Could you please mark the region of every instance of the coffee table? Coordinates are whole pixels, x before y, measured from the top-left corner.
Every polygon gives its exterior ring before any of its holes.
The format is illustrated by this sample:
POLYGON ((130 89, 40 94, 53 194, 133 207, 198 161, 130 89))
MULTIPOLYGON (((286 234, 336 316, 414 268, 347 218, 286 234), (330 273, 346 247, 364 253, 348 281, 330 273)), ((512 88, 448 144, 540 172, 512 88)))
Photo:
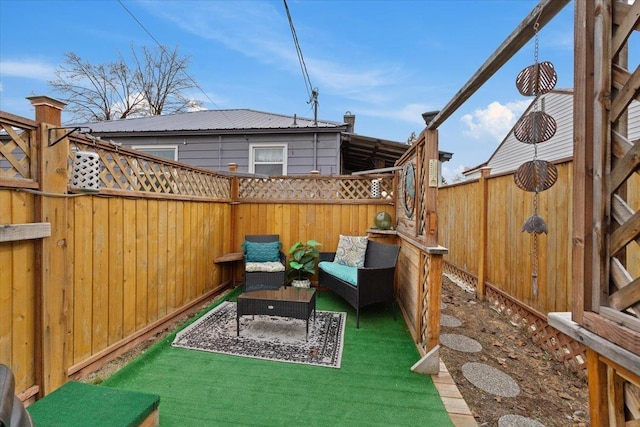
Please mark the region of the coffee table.
POLYGON ((316 298, 315 289, 311 288, 305 288, 287 287, 283 286, 276 290, 259 290, 242 293, 237 299, 237 337, 240 333, 240 317, 244 315, 268 315, 301 319, 306 321, 306 338, 308 339, 309 320, 313 311, 314 315, 314 323, 316 314, 316 298))

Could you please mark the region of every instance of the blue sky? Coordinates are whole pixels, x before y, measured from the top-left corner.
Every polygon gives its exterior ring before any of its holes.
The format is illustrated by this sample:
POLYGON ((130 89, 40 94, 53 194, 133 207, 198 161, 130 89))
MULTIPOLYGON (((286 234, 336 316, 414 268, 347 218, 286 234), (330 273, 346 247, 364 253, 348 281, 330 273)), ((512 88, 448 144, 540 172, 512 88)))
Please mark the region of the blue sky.
MULTIPOLYGON (((314 117, 282 0, 233 1, 229 0, 169 1, 102 0, 60 1, 0 0, 0 110, 33 119, 34 111, 25 97, 33 95, 55 95, 46 82, 54 78, 54 71, 64 60, 64 52, 72 52, 93 63, 106 63, 129 54, 130 46, 156 46, 146 30, 159 42, 191 57, 190 73, 202 89, 189 94, 210 109, 246 108, 281 114, 314 117)), ((401 142, 425 129, 421 113, 441 109, 535 7, 539 0, 354 0, 350 1, 287 0, 312 85, 319 90, 318 119, 341 122, 347 110, 356 115, 355 133, 401 142)), ((451 161, 443 165, 443 174, 450 179, 464 169, 486 161, 531 100, 518 93, 514 81, 519 71, 534 62, 534 44, 532 40, 440 128, 440 150, 455 153, 451 161)), ((571 1, 557 17, 539 32, 539 61, 552 61, 558 74, 557 88, 572 88, 573 75, 573 5, 571 1)))

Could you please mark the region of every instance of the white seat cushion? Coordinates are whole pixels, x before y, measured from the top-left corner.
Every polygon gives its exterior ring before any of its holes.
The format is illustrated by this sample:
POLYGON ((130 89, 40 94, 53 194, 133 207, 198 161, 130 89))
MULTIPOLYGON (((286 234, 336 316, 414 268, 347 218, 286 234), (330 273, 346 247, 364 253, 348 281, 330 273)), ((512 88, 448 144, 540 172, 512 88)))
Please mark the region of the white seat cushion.
POLYGON ((280 262, 247 262, 245 269, 248 272, 280 272, 285 271, 285 266, 280 262))

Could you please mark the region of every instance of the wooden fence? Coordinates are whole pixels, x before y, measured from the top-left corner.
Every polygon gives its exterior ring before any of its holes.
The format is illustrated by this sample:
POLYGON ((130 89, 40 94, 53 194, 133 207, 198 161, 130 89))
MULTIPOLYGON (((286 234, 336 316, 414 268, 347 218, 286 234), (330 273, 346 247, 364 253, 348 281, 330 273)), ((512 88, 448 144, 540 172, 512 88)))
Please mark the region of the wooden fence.
POLYGON ((234 273, 227 264, 212 261, 239 250, 244 234, 279 233, 285 249, 297 240, 317 239, 323 243, 322 250, 334 251, 340 234, 366 234, 379 210, 394 214, 394 175, 358 177, 274 177, 266 179, 218 173, 187 166, 86 137, 48 125, 0 112, 0 124, 5 133, 0 135, 0 173, 0 362, 10 366, 16 377, 16 389, 23 400, 32 400, 51 392, 71 378, 80 377, 152 335, 231 284, 234 273), (97 190, 72 186, 77 152, 97 154, 99 166, 92 171, 99 182, 97 190), (371 179, 379 179, 379 198, 371 198, 371 179))
POLYGON ((439 226, 440 243, 451 251, 445 257, 444 272, 458 283, 477 293, 480 298, 487 298, 497 310, 505 314, 512 322, 528 329, 533 339, 557 359, 576 369, 586 368, 586 349, 549 326, 546 317, 549 312, 570 311, 572 306, 572 274, 571 253, 573 173, 572 162, 557 164, 558 178, 554 186, 539 195, 538 212, 547 224, 549 232, 538 236, 536 252, 531 234, 521 231, 522 225, 533 212, 532 194, 519 189, 514 183, 512 174, 489 176, 489 170, 485 169, 480 179, 441 188, 438 197, 440 221, 439 226), (534 266, 537 261, 537 282, 535 286, 533 280, 534 266))

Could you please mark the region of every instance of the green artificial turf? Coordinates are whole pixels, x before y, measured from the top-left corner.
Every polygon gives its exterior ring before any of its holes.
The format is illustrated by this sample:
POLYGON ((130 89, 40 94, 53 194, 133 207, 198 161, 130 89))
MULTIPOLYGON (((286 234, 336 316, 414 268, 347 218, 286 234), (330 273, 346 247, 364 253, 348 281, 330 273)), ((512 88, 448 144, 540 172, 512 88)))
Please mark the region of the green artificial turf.
MULTIPOLYGON (((452 426, 451 422, 430 377, 411 372, 410 367, 420 358, 401 316, 394 323, 388 305, 372 306, 361 310, 360 329, 355 329, 355 311, 337 296, 328 292, 320 292, 317 299, 318 310, 348 312, 341 369, 337 369, 246 358, 170 347, 175 334, 169 336, 100 385, 161 395, 160 420, 161 426, 210 426, 230 425, 291 426, 295 425, 316 426, 452 426)), ((237 289, 228 298, 232 300, 238 295, 237 289)))
POLYGON ((159 399, 157 395, 110 388, 70 381, 44 398, 39 400, 27 408, 36 427, 82 427, 86 426, 99 427, 136 427, 143 421, 158 407, 159 399))

